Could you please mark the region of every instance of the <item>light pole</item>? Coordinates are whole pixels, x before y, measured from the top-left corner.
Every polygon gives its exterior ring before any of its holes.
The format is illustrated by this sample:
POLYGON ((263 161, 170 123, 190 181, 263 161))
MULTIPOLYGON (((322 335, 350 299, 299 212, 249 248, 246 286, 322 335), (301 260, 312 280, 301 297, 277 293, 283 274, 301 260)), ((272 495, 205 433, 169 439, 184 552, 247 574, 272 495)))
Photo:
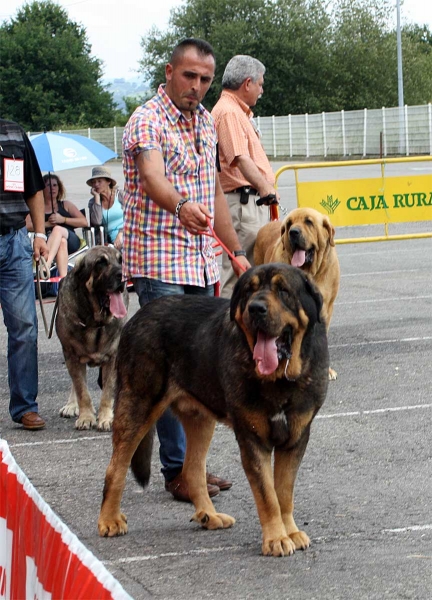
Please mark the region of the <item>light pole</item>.
POLYGON ((403 80, 402 57, 401 27, 400 10, 400 0, 396 0, 397 18, 397 60, 398 82, 398 95, 399 117, 399 154, 405 154, 404 141, 404 132, 405 128, 404 117, 404 101, 403 80))
POLYGON ((403 108, 404 104, 403 79, 402 60, 402 53, 401 30, 400 7, 400 0, 396 0, 397 16, 397 55, 398 77, 398 104, 400 108, 403 108))

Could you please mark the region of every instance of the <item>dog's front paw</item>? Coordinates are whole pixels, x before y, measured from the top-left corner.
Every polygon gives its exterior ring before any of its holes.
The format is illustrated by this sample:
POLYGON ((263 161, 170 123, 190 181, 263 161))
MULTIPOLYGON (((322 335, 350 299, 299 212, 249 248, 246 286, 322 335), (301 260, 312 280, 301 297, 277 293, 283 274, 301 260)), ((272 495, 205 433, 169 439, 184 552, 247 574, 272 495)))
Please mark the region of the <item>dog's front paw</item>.
POLYGON ((296 546, 294 541, 290 537, 283 535, 272 539, 264 538, 262 546, 262 554, 266 556, 282 557, 286 556, 290 556, 295 553, 296 546))
POLYGON ((79 415, 79 408, 77 403, 70 403, 68 402, 65 406, 60 409, 59 413, 61 417, 66 418, 71 418, 75 417, 79 415))
POLYGON ((75 428, 79 430, 88 430, 96 427, 97 422, 94 414, 90 413, 84 413, 79 415, 79 416, 75 423, 75 428))
POLYGON ((310 539, 307 534, 303 531, 296 531, 298 532, 291 533, 289 537, 293 541, 296 550, 303 550, 307 549, 310 545, 310 539))
POLYGON ((127 518, 125 514, 119 512, 118 516, 110 519, 108 519, 101 517, 99 518, 98 525, 99 535, 102 537, 111 537, 123 535, 127 533, 128 529, 127 522, 127 518))
POLYGON ((329 368, 328 377, 330 381, 336 380, 337 378, 337 372, 330 367, 329 368))
POLYGON ((210 514, 205 511, 197 511, 190 520, 194 521, 200 524, 203 528, 211 530, 219 529, 224 528, 228 528, 234 525, 236 519, 226 514, 220 513, 216 513, 210 514))
POLYGON ((103 413, 100 412, 98 416, 98 422, 97 429, 100 431, 111 431, 113 419, 113 412, 114 411, 110 410, 103 413))

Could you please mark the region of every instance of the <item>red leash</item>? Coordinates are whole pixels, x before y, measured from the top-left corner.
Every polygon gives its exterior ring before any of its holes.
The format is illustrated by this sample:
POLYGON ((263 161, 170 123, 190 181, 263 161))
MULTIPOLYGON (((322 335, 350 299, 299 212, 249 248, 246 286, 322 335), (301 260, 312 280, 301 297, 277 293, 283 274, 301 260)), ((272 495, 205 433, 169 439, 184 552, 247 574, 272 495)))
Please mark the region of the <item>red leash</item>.
POLYGON ((209 237, 213 237, 217 242, 227 253, 231 260, 235 262, 240 269, 245 273, 247 269, 238 261, 231 251, 227 248, 216 234, 213 228, 211 223, 211 219, 208 217, 206 217, 208 226, 210 233, 204 232, 203 235, 205 235, 209 237))

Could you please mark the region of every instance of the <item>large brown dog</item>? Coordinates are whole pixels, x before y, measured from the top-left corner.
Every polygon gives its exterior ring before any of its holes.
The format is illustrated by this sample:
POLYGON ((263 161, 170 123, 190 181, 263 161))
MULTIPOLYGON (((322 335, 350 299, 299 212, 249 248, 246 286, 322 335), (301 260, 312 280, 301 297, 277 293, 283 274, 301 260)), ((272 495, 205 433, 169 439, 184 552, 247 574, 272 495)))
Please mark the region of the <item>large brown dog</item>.
POLYGON ((68 402, 60 411, 62 417, 78 417, 75 425, 77 429, 89 429, 96 426, 101 430, 110 430, 113 417, 112 405, 114 392, 115 372, 114 366, 121 330, 127 314, 128 297, 122 278, 120 252, 110 247, 96 246, 88 251, 61 282, 58 300, 58 312, 56 322, 56 331, 61 342, 67 368, 72 380, 72 388, 68 402), (102 384, 102 393, 97 421, 86 381, 86 366, 101 366, 102 384))
POLYGON ((193 519, 206 529, 228 528, 236 522, 229 515, 217 513, 209 497, 206 484, 206 457, 217 419, 233 428, 240 448, 242 463, 252 489, 262 527, 262 551, 264 555, 285 556, 309 546, 309 537, 296 526, 293 516, 293 494, 295 478, 308 442, 311 422, 324 401, 328 384, 328 358, 326 328, 320 317, 322 298, 312 281, 298 269, 282 264, 270 264, 248 270, 236 283, 231 301, 219 298, 184 296, 165 297, 147 304, 132 317, 122 331, 117 360, 118 385, 114 410, 112 458, 107 470, 103 499, 98 525, 100 536, 122 535, 127 532, 126 516, 120 512, 120 504, 129 465, 140 484, 145 486, 149 481, 154 423, 170 405, 181 421, 186 432, 187 448, 183 471, 195 509, 193 519), (271 466, 274 449, 274 474, 271 466))
MULTIPOLYGON (((340 269, 334 241, 335 230, 328 217, 311 208, 297 208, 290 212, 282 222, 272 222, 262 227, 258 233, 254 250, 254 260, 256 265, 274 262, 283 262, 298 267, 311 276, 318 287, 323 297, 323 316, 328 330, 333 312, 333 305, 339 289, 340 277, 340 269)), ((333 369, 329 369, 329 379, 336 379, 337 374, 333 369)))

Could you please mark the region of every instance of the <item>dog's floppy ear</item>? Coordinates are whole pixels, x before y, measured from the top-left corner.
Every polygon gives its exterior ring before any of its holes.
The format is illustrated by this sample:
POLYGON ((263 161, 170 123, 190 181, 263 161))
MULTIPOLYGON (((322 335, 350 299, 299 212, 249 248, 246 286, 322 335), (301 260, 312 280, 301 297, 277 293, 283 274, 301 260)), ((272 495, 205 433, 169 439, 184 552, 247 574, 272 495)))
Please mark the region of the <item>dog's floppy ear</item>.
POLYGON ((283 250, 285 250, 285 247, 284 240, 286 228, 284 222, 281 227, 280 234, 282 246, 283 250))
POLYGON ((281 226, 280 233, 280 237, 283 250, 286 250, 285 243, 285 236, 291 225, 290 221, 284 220, 281 226))
POLYGON ((323 305, 323 298, 316 285, 311 280, 308 275, 304 274, 305 282, 305 289, 307 293, 302 299, 302 303, 303 307, 310 318, 312 318, 314 322, 321 322, 321 313, 323 305))
POLYGON ((89 264, 89 261, 85 252, 85 254, 81 256, 76 260, 74 268, 74 273, 78 281, 85 283, 91 275, 92 268, 92 264, 89 264))
POLYGON ((334 235, 335 237, 335 229, 332 225, 328 217, 324 215, 323 220, 323 226, 327 231, 328 233, 330 246, 335 246, 334 235))

